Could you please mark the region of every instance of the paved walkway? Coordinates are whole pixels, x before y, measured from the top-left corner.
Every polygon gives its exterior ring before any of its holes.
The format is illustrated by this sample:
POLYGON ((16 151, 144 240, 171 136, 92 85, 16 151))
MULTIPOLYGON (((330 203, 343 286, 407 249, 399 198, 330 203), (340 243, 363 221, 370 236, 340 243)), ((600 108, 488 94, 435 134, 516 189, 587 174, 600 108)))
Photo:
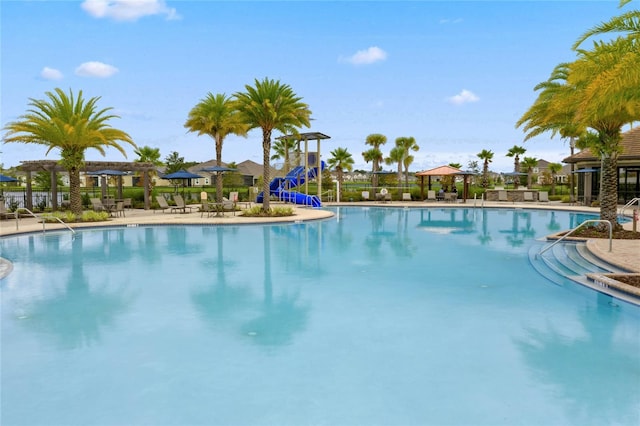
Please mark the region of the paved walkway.
MULTIPOLYGON (((301 207, 293 207, 295 215, 290 217, 272 218, 266 218, 244 217, 239 214, 234 215, 228 211, 223 217, 202 217, 196 208, 193 213, 165 213, 139 209, 125 210, 126 217, 115 217, 106 223, 71 224, 72 228, 103 226, 131 226, 147 224, 215 224, 236 225, 258 223, 277 223, 326 219, 334 215, 330 212, 320 209, 301 207)), ((384 203, 374 202, 326 203, 327 207, 339 205, 348 206, 405 207, 482 207, 551 209, 558 210, 581 211, 599 214, 599 208, 572 206, 556 202, 544 203, 531 202, 525 203, 485 202, 469 200, 465 203, 423 202, 390 202, 384 203)), ((640 273, 640 240, 613 240, 610 252, 608 239, 592 239, 587 242, 587 247, 593 254, 611 264, 640 273)), ((35 218, 22 218, 17 221, 10 219, 0 221, 0 236, 14 235, 18 233, 41 232, 44 226, 35 218)), ((46 223, 45 230, 64 229, 64 225, 56 223, 46 223)), ((631 230, 633 225, 631 221, 622 225, 627 229, 631 230)), ((275 206, 280 203, 271 203, 275 206)))

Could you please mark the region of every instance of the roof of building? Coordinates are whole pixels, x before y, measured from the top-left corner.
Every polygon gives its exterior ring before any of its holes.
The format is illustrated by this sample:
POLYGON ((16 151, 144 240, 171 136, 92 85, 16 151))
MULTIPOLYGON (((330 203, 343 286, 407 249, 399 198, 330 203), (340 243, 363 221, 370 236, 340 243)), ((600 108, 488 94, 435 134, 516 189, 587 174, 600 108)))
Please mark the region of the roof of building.
MULTIPOLYGON (((617 160, 640 160, 640 127, 636 127, 622 134, 622 138, 619 144, 621 150, 617 160)), ((563 162, 568 163, 575 163, 587 161, 599 161, 600 157, 597 153, 593 153, 589 148, 585 149, 564 159, 563 162)))

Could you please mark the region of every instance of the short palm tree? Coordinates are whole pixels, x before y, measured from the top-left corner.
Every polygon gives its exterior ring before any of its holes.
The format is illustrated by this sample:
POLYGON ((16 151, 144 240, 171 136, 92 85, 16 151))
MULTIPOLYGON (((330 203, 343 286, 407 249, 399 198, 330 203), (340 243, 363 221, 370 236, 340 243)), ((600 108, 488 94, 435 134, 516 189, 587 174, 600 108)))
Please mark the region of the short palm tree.
MULTIPOLYGON (((510 149, 506 155, 508 157, 514 157, 514 171, 516 174, 520 172, 520 161, 519 157, 525 153, 526 149, 520 146, 515 145, 510 149)), ((519 176, 515 175, 514 178, 514 189, 517 189, 519 184, 519 176)))
POLYGON ((290 161, 289 154, 292 149, 296 148, 297 143, 294 139, 286 138, 281 138, 276 140, 272 145, 272 150, 275 154, 271 155, 271 160, 284 160, 284 165, 283 169, 285 176, 290 170, 290 161))
MULTIPOLYGON (((208 93, 205 98, 193 107, 189 113, 188 118, 184 126, 191 132, 196 132, 200 135, 209 135, 215 140, 216 165, 222 167, 222 151, 224 139, 230 134, 234 134, 240 136, 246 136, 248 127, 241 119, 234 100, 224 94, 216 94, 208 93)), ((216 201, 221 204, 223 196, 223 181, 218 173, 216 177, 216 201)))
POLYGON ((527 175, 527 188, 530 189, 532 188, 532 183, 533 171, 535 167, 537 167, 539 160, 533 157, 524 157, 522 163, 522 165, 526 171, 527 175))
POLYGON ((6 133, 4 137, 4 143, 15 143, 38 144, 48 146, 47 154, 53 150, 59 150, 61 158, 60 163, 69 173, 70 193, 70 210, 78 216, 82 214, 82 203, 80 189, 80 172, 84 164, 86 150, 92 148, 105 155, 105 148, 112 147, 119 151, 126 157, 126 152, 118 142, 124 142, 136 147, 135 143, 126 132, 112 127, 108 124, 109 120, 120 117, 108 113, 112 108, 97 109, 97 103, 101 97, 95 97, 88 100, 84 99, 80 90, 76 99, 71 89, 68 95, 57 87, 53 92, 45 92, 47 99, 30 99, 30 109, 16 121, 8 123, 5 127, 6 133))
MULTIPOLYGON (((390 150, 389 156, 384 159, 386 165, 392 165, 397 164, 397 177, 399 184, 402 180, 402 175, 403 161, 405 156, 405 152, 404 147, 396 146, 390 150)), ((401 196, 402 188, 398 184, 398 195, 401 196)))
POLYGON ((493 160, 494 153, 490 150, 483 149, 480 153, 476 154, 483 162, 482 187, 486 189, 489 185, 488 170, 489 172, 489 163, 493 160))
POLYGON ((341 148, 340 147, 331 151, 331 157, 327 162, 329 167, 337 172, 337 177, 339 184, 341 194, 343 191, 344 171, 349 171, 353 170, 354 160, 351 153, 350 154, 346 148, 341 148))
MULTIPOLYGON (((135 148, 134 153, 139 157, 133 162, 143 162, 150 163, 157 167, 164 164, 161 160, 161 154, 159 148, 153 148, 149 146, 135 148)), ((143 173, 143 183, 144 187, 151 190, 152 186, 152 177, 156 175, 156 171, 154 170, 147 173, 143 173), (148 179, 148 181, 144 180, 144 179, 148 179)))
POLYGON ((556 180, 558 172, 562 170, 562 166, 563 167, 561 163, 549 163, 548 165, 548 169, 551 175, 551 195, 555 195, 556 184, 556 180))
POLYGON ((414 137, 398 137, 395 141, 396 146, 401 148, 404 153, 402 163, 404 170, 405 186, 408 187, 408 167, 412 164, 414 157, 410 153, 410 151, 417 152, 420 148, 416 141, 414 137))

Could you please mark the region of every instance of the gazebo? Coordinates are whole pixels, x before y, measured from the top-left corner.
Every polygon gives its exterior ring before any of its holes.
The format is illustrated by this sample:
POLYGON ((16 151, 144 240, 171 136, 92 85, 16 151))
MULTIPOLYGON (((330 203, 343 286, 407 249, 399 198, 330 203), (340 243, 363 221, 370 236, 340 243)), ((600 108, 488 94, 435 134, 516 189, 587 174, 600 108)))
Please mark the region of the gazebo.
POLYGON ((417 172, 415 175, 420 178, 421 199, 424 199, 424 176, 428 177, 428 188, 430 191, 432 182, 431 181, 432 176, 444 176, 459 175, 463 176, 463 202, 466 202, 468 195, 468 186, 467 177, 473 174, 473 172, 463 171, 459 169, 452 167, 448 165, 444 165, 435 168, 423 171, 417 172))
MULTIPOLYGON (((145 209, 151 209, 151 204, 150 194, 151 192, 151 181, 149 172, 156 170, 154 163, 140 162, 121 162, 99 161, 85 161, 82 171, 86 173, 102 171, 121 172, 134 171, 141 172, 143 176, 145 209)), ((22 161, 18 169, 25 172, 26 176, 26 201, 25 206, 30 209, 33 209, 32 200, 32 173, 44 171, 49 172, 51 177, 52 208, 54 211, 58 209, 57 196, 57 181, 56 176, 58 172, 67 171, 55 160, 37 160, 35 161, 22 161)))

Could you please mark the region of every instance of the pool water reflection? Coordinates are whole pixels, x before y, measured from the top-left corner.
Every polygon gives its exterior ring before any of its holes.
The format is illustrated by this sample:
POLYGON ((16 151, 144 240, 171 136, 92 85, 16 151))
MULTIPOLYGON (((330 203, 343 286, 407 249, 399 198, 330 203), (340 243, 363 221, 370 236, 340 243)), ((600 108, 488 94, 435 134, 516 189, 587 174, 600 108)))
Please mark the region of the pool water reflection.
POLYGON ((73 237, 67 233, 27 235, 0 240, 1 255, 14 263, 14 271, 0 282, 2 363, 1 424, 203 424, 212 425, 313 424, 508 424, 638 424, 640 329, 639 309, 569 282, 559 287, 536 273, 529 263, 528 250, 543 235, 574 226, 591 216, 566 212, 522 210, 335 208, 336 217, 325 221, 267 226, 184 226, 86 230, 73 237))

